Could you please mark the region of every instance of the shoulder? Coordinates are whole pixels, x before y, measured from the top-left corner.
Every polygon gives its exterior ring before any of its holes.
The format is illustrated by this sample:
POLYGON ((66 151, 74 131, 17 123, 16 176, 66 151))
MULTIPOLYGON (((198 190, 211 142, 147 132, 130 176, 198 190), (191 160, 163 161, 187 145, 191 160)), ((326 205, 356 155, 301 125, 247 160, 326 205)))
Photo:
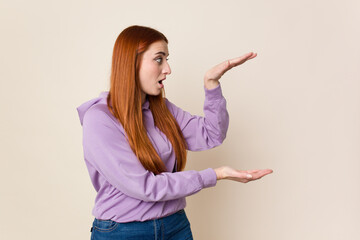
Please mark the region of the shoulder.
POLYGON ((165 103, 167 107, 174 117, 176 117, 180 110, 181 112, 182 110, 169 100, 166 98, 164 98, 165 102, 165 103))
POLYGON ((111 114, 106 104, 95 104, 88 109, 84 115, 84 122, 92 121, 97 120, 105 120, 105 121, 109 119, 111 114))
POLYGON ((166 98, 164 98, 165 103, 168 108, 170 109, 172 107, 173 103, 172 103, 166 98))
POLYGON ((122 132, 124 132, 123 128, 119 121, 117 120, 109 110, 107 104, 103 103, 99 103, 92 106, 88 109, 84 116, 83 122, 83 126, 85 127, 96 128, 100 130, 103 127, 110 128, 115 130, 119 130, 122 132))

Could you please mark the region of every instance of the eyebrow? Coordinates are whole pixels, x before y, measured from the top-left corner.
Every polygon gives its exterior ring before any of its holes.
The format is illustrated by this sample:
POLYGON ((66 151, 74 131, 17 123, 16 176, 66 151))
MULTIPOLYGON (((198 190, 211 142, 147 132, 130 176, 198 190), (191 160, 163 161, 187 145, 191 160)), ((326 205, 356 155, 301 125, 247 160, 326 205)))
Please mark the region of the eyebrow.
POLYGON ((157 55, 158 54, 162 54, 160 55, 166 56, 165 52, 159 51, 161 52, 154 53, 157 55))

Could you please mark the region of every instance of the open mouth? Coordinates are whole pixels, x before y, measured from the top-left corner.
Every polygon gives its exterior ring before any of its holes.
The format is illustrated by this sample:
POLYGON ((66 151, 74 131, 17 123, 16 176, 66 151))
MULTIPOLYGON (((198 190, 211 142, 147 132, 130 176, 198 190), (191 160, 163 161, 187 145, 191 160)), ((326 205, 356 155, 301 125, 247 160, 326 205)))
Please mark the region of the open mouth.
POLYGON ((165 86, 162 84, 163 80, 162 80, 158 81, 158 82, 160 86, 160 88, 163 88, 165 86))

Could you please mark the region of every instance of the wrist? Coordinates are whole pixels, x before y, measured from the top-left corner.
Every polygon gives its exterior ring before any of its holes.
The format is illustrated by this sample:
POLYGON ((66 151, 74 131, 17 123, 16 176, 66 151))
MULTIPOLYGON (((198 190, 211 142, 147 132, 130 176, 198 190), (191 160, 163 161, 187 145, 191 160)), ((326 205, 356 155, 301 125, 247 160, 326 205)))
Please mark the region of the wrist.
POLYGON ((223 173, 222 170, 224 168, 218 168, 214 169, 214 170, 216 174, 217 180, 221 180, 224 179, 223 173))
POLYGON ((214 80, 204 79, 204 84, 206 89, 210 90, 215 88, 220 84, 218 80, 214 80))

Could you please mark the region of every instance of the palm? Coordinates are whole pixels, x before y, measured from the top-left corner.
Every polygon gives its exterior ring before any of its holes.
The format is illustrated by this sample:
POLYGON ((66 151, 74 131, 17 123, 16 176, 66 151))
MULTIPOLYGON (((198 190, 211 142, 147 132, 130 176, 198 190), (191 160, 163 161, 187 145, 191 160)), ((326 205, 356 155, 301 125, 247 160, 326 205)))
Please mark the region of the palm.
POLYGON ((224 167, 222 173, 223 171, 223 178, 240 182, 247 183, 247 182, 257 180, 263 177, 264 176, 269 174, 273 172, 271 169, 253 170, 237 170, 230 167, 224 167), (251 176, 251 178, 248 177, 249 173, 251 176))
POLYGON ((250 52, 240 57, 229 60, 227 60, 215 66, 208 71, 205 75, 205 79, 207 80, 214 81, 218 81, 226 72, 232 68, 240 65, 246 62, 246 61, 256 57, 257 55, 256 53, 250 52))

